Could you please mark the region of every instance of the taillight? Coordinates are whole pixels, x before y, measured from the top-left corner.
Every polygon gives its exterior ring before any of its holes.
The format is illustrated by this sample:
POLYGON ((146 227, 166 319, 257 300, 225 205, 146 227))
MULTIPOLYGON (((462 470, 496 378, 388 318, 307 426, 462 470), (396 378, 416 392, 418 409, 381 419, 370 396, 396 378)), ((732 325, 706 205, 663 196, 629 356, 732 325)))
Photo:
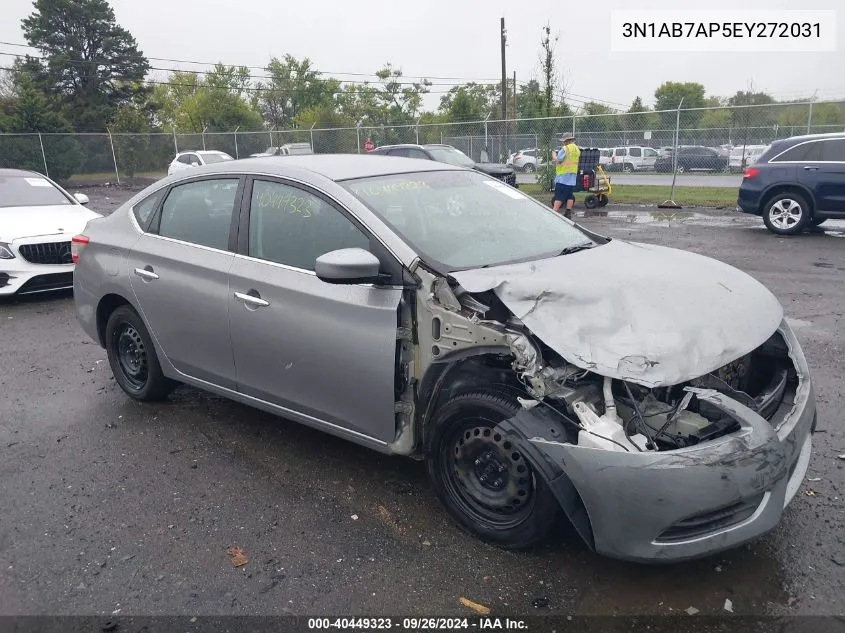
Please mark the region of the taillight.
POLYGON ((743 178, 753 178, 757 176, 760 172, 760 168, 751 167, 746 169, 745 169, 743 178))
POLYGON ((79 257, 81 253, 90 241, 88 237, 84 235, 77 235, 72 238, 71 243, 71 249, 72 261, 74 264, 78 262, 79 257))

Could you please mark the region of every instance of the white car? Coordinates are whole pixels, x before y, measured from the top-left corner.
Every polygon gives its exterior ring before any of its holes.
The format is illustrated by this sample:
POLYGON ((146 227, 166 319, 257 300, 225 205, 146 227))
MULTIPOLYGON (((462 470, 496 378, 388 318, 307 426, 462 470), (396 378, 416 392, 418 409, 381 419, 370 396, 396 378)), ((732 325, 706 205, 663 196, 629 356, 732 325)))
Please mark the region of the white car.
POLYGON ((168 175, 172 175, 180 171, 209 164, 217 163, 234 160, 232 156, 222 151, 210 150, 201 150, 197 151, 187 151, 178 153, 169 166, 168 171, 168 175))
POLYGON ((46 292, 72 288, 74 265, 72 239, 83 232, 87 222, 102 216, 84 207, 89 202, 88 197, 80 193, 71 195, 48 178, 36 172, 0 168, 0 296, 46 292))
POLYGON ((657 151, 649 147, 637 146, 614 147, 609 166, 612 169, 620 170, 624 172, 629 172, 645 170, 653 170, 656 161, 659 155, 657 151))
POLYGON ((534 172, 541 165, 545 163, 545 159, 541 155, 542 150, 538 148, 527 148, 511 154, 507 162, 508 165, 519 171, 528 172, 534 172))
POLYGON ((746 168, 754 164, 767 149, 769 145, 746 145, 745 147, 741 146, 736 147, 729 153, 729 169, 733 172, 741 172, 746 168))

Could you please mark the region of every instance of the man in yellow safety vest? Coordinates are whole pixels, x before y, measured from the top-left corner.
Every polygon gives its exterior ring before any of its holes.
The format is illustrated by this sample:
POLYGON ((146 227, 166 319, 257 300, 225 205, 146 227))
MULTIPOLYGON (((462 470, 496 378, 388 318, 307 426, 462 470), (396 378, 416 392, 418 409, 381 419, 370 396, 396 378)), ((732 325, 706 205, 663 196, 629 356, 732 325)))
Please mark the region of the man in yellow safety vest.
POLYGON ((554 157, 555 170, 554 189, 554 211, 559 212, 562 205, 565 201, 566 207, 564 213, 565 217, 571 218, 574 201, 574 192, 581 150, 575 143, 573 135, 565 135, 559 139, 563 145, 554 157))

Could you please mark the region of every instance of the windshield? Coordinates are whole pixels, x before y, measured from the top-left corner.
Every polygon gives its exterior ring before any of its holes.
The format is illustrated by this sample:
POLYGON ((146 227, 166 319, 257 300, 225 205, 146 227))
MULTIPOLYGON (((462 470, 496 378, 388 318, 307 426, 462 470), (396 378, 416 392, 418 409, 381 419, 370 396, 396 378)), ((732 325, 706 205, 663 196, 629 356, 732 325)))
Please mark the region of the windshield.
POLYGON ((462 152, 453 148, 427 148, 434 160, 457 166, 473 168, 476 164, 467 156, 462 152))
POLYGON ((226 154, 210 153, 200 153, 202 157, 206 164, 210 164, 233 160, 232 157, 226 154))
POLYGON ((44 178, 34 174, 25 176, 0 176, 0 207, 24 207, 55 205, 72 205, 71 200, 44 178))
POLYGON ((555 256, 574 246, 595 245, 585 233, 548 208, 511 186, 476 172, 450 171, 410 173, 353 180, 340 183, 388 224, 425 259, 451 271, 483 267, 555 256))

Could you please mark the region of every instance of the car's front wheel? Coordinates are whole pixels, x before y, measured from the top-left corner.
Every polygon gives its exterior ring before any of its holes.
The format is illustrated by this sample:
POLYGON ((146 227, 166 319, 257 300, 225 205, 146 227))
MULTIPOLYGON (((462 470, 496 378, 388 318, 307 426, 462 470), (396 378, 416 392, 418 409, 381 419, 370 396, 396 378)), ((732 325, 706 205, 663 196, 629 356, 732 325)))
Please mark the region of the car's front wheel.
POLYGON ((526 163, 523 168, 523 171, 527 173, 531 173, 537 170, 533 163, 526 163))
POLYGON ((428 470, 435 492, 448 512, 464 529, 485 540, 505 548, 522 549, 535 545, 547 536, 560 514, 560 507, 549 488, 534 472, 517 448, 508 439, 494 431, 496 424, 517 414, 520 409, 519 404, 499 396, 481 392, 458 395, 442 406, 433 419, 434 430, 427 457, 428 470))
POLYGON ((115 380, 130 397, 140 401, 154 401, 164 399, 178 384, 163 375, 151 338, 142 320, 135 310, 129 306, 123 305, 114 310, 107 321, 105 333, 105 339, 107 355, 115 380))
POLYGON ((803 196, 792 192, 785 192, 775 196, 767 202, 763 216, 764 223, 769 230, 779 235, 794 235, 802 232, 810 221, 810 212, 809 205, 803 196))

